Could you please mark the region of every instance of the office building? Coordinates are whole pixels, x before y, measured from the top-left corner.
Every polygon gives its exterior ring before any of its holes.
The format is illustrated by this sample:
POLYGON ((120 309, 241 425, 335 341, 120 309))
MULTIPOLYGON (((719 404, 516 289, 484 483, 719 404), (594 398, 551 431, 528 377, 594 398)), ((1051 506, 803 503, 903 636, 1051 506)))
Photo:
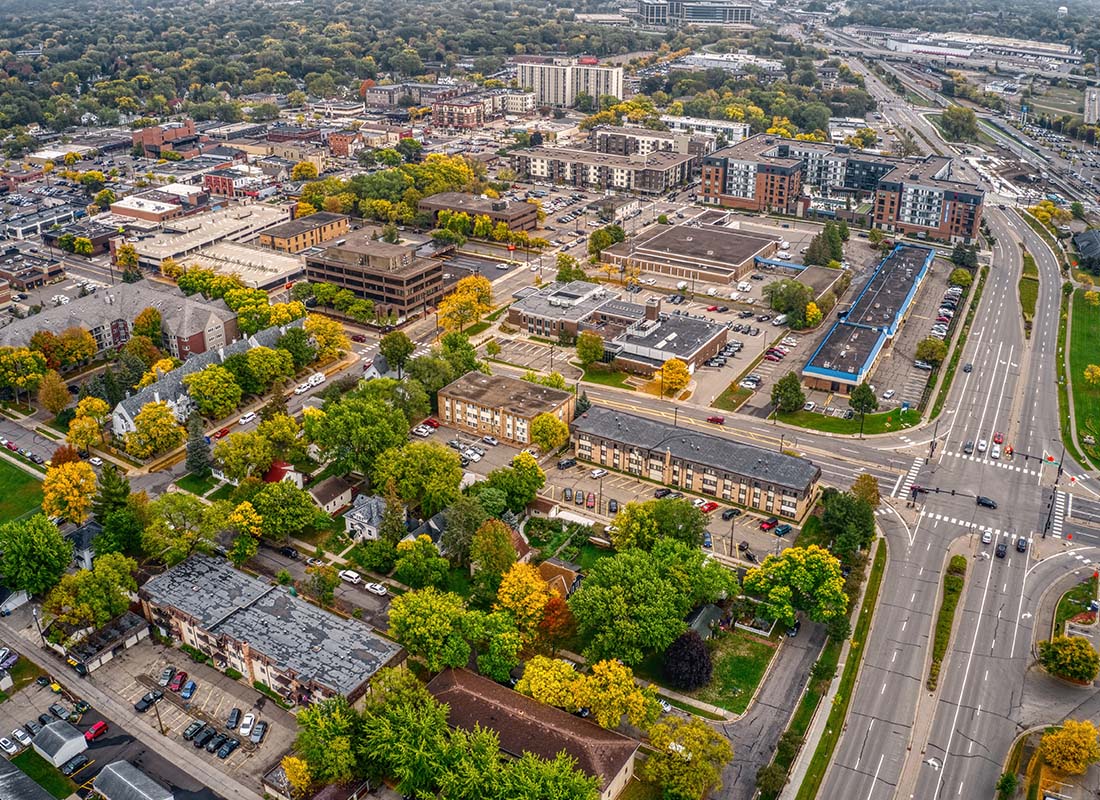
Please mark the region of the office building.
POLYGON ((622 156, 577 149, 540 147, 512 151, 513 168, 521 178, 570 185, 580 189, 606 190, 610 189, 643 194, 662 194, 690 182, 698 159, 693 155, 662 151, 646 155, 622 156))
POLYGON ((349 219, 346 215, 327 212, 317 212, 269 228, 261 233, 259 239, 260 246, 292 254, 297 254, 307 249, 324 243, 347 233, 349 229, 349 219))
POLYGON ((186 159, 198 156, 202 151, 201 140, 193 120, 188 119, 183 121, 173 122, 152 126, 132 132, 132 144, 135 150, 140 148, 145 158, 161 159, 164 153, 176 153, 186 159))
POLYGON ((716 434, 698 431, 630 413, 594 406, 572 423, 575 456, 580 460, 645 478, 666 486, 710 496, 764 513, 790 518, 800 518, 811 508, 820 476, 820 469, 809 460, 777 451, 740 443, 716 434))
POLYGON ((441 299, 443 292, 443 262, 438 259, 421 257, 416 254, 416 245, 407 243, 391 244, 371 237, 379 235, 377 228, 365 227, 322 247, 305 252, 305 267, 308 280, 329 283, 348 289, 359 297, 373 301, 377 315, 394 314, 403 319, 424 313, 441 299))
POLYGON ((730 285, 737 283, 754 270, 756 258, 769 258, 777 249, 776 238, 750 234, 717 224, 701 223, 697 225, 657 226, 605 249, 602 254, 603 261, 620 267, 623 272, 650 272, 688 280, 730 285))
POLYGON ((426 197, 419 201, 418 206, 420 210, 432 214, 433 224, 438 218, 439 212, 447 210, 456 213, 466 213, 472 218, 479 216, 488 217, 493 224, 503 222, 512 230, 534 231, 538 224, 538 208, 534 203, 522 202, 510 202, 467 193, 453 192, 445 192, 426 197))
POLYGON ((445 423, 479 437, 490 435, 501 441, 523 446, 531 443, 530 431, 532 420, 542 414, 550 414, 568 424, 572 420, 575 406, 575 395, 571 392, 556 389, 502 375, 488 375, 478 372, 471 372, 439 390, 438 403, 440 415, 445 423))
POLYGON ((517 67, 517 82, 520 87, 534 93, 537 104, 564 107, 575 106, 578 94, 586 94, 594 100, 606 95, 623 98, 623 70, 622 66, 600 65, 596 59, 588 57, 577 58, 526 56, 517 56, 513 60, 517 67))
POLYGON ((742 0, 641 0, 638 12, 640 22, 645 26, 662 27, 677 27, 691 25, 714 26, 746 26, 752 24, 752 6, 742 0))

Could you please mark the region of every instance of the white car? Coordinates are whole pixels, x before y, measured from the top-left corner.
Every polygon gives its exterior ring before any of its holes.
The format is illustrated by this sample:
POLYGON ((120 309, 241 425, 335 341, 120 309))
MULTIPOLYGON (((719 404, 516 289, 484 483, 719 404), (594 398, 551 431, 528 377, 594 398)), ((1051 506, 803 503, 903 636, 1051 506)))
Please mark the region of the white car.
POLYGON ((322 372, 317 372, 310 376, 307 382, 308 382, 310 386, 318 386, 326 381, 326 376, 322 372))
POLYGON ((809 412, 814 411, 816 407, 816 403, 812 401, 804 403, 803 410, 809 412))
POLYGON ((499 441, 495 437, 491 436, 486 436, 481 440, 485 443, 491 446, 495 446, 499 444, 499 441))
POLYGON ((387 589, 384 585, 377 583, 366 583, 365 588, 371 593, 380 596, 385 596, 387 593, 387 589))
POLYGON ((352 570, 341 570, 339 573, 339 577, 343 580, 354 585, 357 585, 363 581, 360 574, 352 570))
POLYGON ((658 698, 659 705, 664 713, 671 713, 673 708, 667 700, 663 698, 658 698))
POLYGON ((10 755, 15 755, 18 751, 19 748, 9 739, 5 737, 0 737, 0 748, 6 753, 10 755))
POLYGON ((701 498, 693 498, 692 501, 692 505, 697 508, 702 506, 707 502, 701 498))
POLYGON ((412 429, 412 433, 418 436, 422 437, 426 437, 430 436, 433 431, 429 426, 419 425, 412 429))
POLYGON ((608 470, 600 468, 596 468, 591 471, 590 476, 593 479, 598 479, 608 475, 608 470))
POLYGON ((312 387, 307 383, 303 383, 295 388, 294 393, 296 395, 300 395, 305 393, 309 391, 312 387))
POLYGON ((475 462, 479 462, 482 457, 479 453, 471 449, 466 449, 463 453, 464 456, 471 461, 475 462))
POLYGON ((240 737, 242 738, 250 735, 254 726, 256 718, 254 713, 249 713, 243 717, 238 732, 240 737))
POLYGON ((979 453, 985 452, 987 448, 987 442, 984 438, 978 440, 977 449, 979 453))
POLYGON ((994 443, 991 449, 990 453, 990 457, 994 459, 1000 459, 1002 452, 1001 445, 994 443))
POLYGON ((254 412, 248 412, 238 419, 238 424, 243 425, 248 424, 252 422, 257 418, 257 414, 254 412))
POLYGON ((896 393, 894 389, 889 389, 882 394, 882 399, 886 400, 890 400, 894 397, 896 393))
POLYGON ((12 731, 12 736, 19 745, 23 747, 31 746, 31 738, 26 731, 20 728, 18 728, 12 731))
POLYGON ((89 459, 89 463, 94 466, 98 467, 103 465, 103 460, 99 457, 93 457, 89 459))
POLYGON ((759 387, 759 383, 752 381, 744 380, 739 383, 739 387, 751 390, 755 390, 759 387))

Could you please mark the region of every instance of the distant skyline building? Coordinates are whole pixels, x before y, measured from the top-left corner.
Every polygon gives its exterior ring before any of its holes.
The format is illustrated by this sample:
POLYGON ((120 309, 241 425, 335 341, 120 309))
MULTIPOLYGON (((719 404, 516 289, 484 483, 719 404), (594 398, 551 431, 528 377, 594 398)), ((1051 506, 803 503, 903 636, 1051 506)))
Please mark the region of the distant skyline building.
POLYGON ((752 25, 752 6, 742 0, 641 0, 639 11, 642 25, 676 27, 690 25, 725 26, 730 25, 752 25))
POLYGON ((1084 110, 1084 122, 1087 124, 1097 124, 1100 120, 1100 87, 1089 87, 1085 89, 1084 110))

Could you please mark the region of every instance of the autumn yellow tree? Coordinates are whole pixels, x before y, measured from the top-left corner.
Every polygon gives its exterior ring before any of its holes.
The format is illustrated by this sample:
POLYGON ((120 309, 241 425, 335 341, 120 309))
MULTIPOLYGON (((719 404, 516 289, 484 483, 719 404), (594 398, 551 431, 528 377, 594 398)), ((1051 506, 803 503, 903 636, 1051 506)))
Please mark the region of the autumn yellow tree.
POLYGON ((823 315, 820 309, 815 302, 811 301, 805 306, 805 318, 806 326, 810 328, 817 326, 823 320, 823 315))
POLYGON ((1100 385, 1100 365, 1090 364, 1085 367, 1084 376, 1085 382, 1093 386, 1100 385))
POLYGON ((482 305, 490 308, 492 304, 492 285, 490 281, 487 277, 480 275, 470 275, 459 280, 454 289, 455 292, 470 293, 474 294, 482 305))
POLYGON ((262 533, 263 518, 255 509, 251 502, 245 501, 236 506, 226 519, 226 524, 241 534, 246 534, 256 538, 260 537, 262 533))
POLYGON ((49 369, 42 378, 38 387, 38 400, 41 406, 55 416, 67 407, 72 398, 65 383, 57 372, 49 369))
POLYGON ((92 447, 101 442, 102 438, 102 431, 99 425, 92 419, 87 417, 73 419, 70 423, 67 435, 67 442, 79 451, 86 452, 92 447))
POLYGON ((317 208, 305 200, 300 200, 297 204, 294 215, 296 219, 308 216, 317 213, 317 208))
POLYGON ((149 370, 142 377, 136 387, 138 389, 147 387, 161 380, 166 374, 179 366, 181 362, 172 357, 166 357, 159 360, 152 364, 149 370))
POLYGON ((97 486, 95 473, 90 465, 82 461, 74 461, 51 467, 47 472, 42 485, 43 497, 42 508, 47 517, 60 517, 74 523, 82 523, 88 515, 97 486))
POLYGON ((1077 775, 1085 773, 1090 765, 1100 761, 1100 747, 1097 728, 1088 720, 1080 721, 1067 719, 1060 728, 1048 731, 1042 736, 1040 748, 1046 763, 1055 769, 1068 774, 1077 775))
POLYGON ((515 687, 517 692, 531 697, 541 703, 558 707, 570 712, 576 711, 580 706, 578 698, 582 677, 568 661, 539 655, 529 660, 525 664, 523 675, 515 687))
POLYGON ((318 169, 312 162, 302 161, 294 165, 291 172, 291 179, 294 181, 313 180, 318 177, 318 169))
POLYGON ((145 459, 157 454, 166 452, 180 445, 184 438, 184 430, 178 423, 172 410, 166 403, 157 401, 145 404, 134 419, 135 430, 125 435, 125 448, 128 453, 138 458, 145 459))
POLYGON ((342 327, 338 322, 317 314, 311 314, 306 317, 304 325, 304 330, 310 337, 316 349, 318 361, 325 361, 335 359, 350 348, 350 340, 342 327))
POLYGON ((183 273, 183 267, 173 258, 169 257, 162 260, 160 267, 161 274, 165 277, 175 280, 179 278, 183 273))
POLYGON ((460 331, 468 325, 477 322, 491 307, 491 288, 487 279, 480 276, 470 276, 461 280, 454 290, 442 299, 438 307, 439 324, 447 331, 460 331))
POLYGON ((868 503, 873 508, 877 508, 881 500, 879 484, 876 477, 868 473, 861 473, 855 480, 852 485, 851 490, 852 494, 868 503))
POLYGON ((661 368, 655 373, 654 378, 660 382, 662 394, 675 394, 687 386, 691 378, 687 365, 681 359, 673 358, 665 361, 661 368))
POLYGON ((525 644, 529 644, 537 637, 539 625, 543 618, 546 605, 551 596, 550 587, 540 575, 536 567, 524 562, 517 562, 503 575, 494 608, 511 614, 517 627, 524 639, 525 644))
POLYGON ((617 660, 605 660, 592 664, 590 674, 583 677, 576 700, 580 706, 591 710, 593 719, 603 728, 617 728, 625 714, 633 726, 645 728, 655 721, 659 713, 655 690, 651 687, 641 688, 635 683, 632 670, 617 660))
POLYGON ((283 756, 281 764, 294 797, 301 797, 307 795, 312 785, 312 778, 309 764, 304 760, 295 756, 283 756))

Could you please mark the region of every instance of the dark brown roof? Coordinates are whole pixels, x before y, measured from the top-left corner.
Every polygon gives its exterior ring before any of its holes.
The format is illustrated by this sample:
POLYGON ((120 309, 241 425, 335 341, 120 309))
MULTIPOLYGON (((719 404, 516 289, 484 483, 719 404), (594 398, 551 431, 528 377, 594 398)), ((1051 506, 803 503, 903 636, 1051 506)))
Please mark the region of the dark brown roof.
POLYGON ((563 751, 576 760, 578 768, 599 780, 601 792, 633 757, 639 745, 635 740, 550 706, 544 705, 488 679, 464 670, 446 669, 429 683, 428 689, 437 700, 449 706, 449 725, 471 731, 476 725, 495 731, 499 737, 501 750, 517 758, 526 752, 550 760, 563 751))
POLYGON ((563 599, 568 598, 570 589, 579 576, 578 572, 554 560, 550 559, 539 564, 538 569, 540 576, 550 585, 551 589, 557 592, 563 599))
POLYGON ((332 476, 320 482, 309 490, 310 493, 320 505, 325 505, 339 497, 353 488, 351 484, 337 476, 332 476))

